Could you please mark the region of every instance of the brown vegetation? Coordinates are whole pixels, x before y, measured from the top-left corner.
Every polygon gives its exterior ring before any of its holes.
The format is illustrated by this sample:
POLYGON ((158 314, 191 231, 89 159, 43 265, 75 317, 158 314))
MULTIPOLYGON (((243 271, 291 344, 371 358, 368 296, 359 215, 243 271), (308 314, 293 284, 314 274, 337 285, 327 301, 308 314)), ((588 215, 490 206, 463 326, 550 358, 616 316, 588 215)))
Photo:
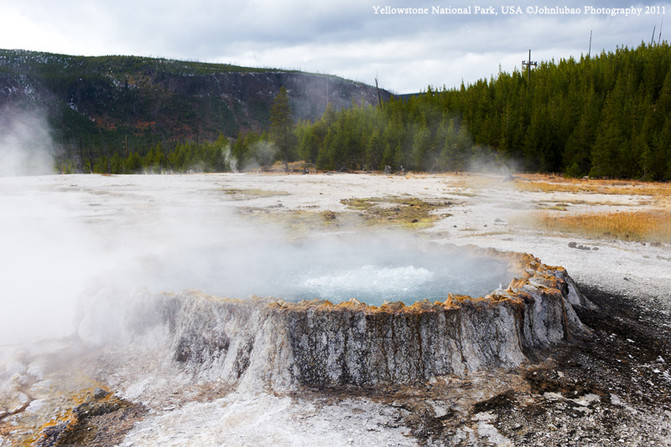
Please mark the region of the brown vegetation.
POLYGON ((667 210, 638 211, 561 215, 546 212, 541 214, 538 220, 538 224, 547 230, 582 235, 588 237, 603 237, 627 240, 655 242, 671 242, 671 212, 667 210))
POLYGON ((525 191, 552 192, 591 193, 619 195, 647 195, 660 200, 668 199, 671 195, 671 184, 662 182, 653 182, 610 180, 588 179, 576 179, 542 175, 539 174, 523 175, 515 182, 515 186, 518 190, 525 191))

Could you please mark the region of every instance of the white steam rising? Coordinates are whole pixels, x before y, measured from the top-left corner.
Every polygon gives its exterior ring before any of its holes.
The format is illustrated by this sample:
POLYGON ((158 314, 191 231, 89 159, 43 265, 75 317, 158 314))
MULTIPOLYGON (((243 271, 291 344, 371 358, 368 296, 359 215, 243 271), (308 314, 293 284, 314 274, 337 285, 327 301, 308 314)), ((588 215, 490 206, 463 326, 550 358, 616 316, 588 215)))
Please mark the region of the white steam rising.
POLYGON ((506 176, 510 176, 522 170, 521 167, 523 164, 514 158, 506 157, 502 155, 493 149, 487 146, 479 146, 474 147, 474 153, 468 164, 468 171, 477 173, 496 174, 500 174, 506 176))
POLYGON ((241 167, 243 171, 248 171, 271 166, 275 160, 278 150, 274 143, 272 142, 262 140, 251 144, 249 158, 245 161, 241 167))
POLYGON ((31 113, 23 111, 17 112, 5 107, 0 113, 0 176, 17 176, 49 174, 54 172, 54 146, 46 120, 42 114, 36 111, 31 113))
POLYGON ((79 213, 76 197, 66 195, 58 197, 50 189, 52 185, 43 185, 45 177, 0 177, 0 244, 2 252, 0 259, 0 288, 2 304, 0 315, 0 339, 4 345, 27 340, 31 341, 48 336, 62 336, 71 332, 76 310, 75 304, 77 297, 84 292, 85 280, 98 272, 103 267, 106 260, 100 242, 93 237, 84 223, 72 218, 79 213))
POLYGON ((126 296, 143 296, 132 291, 139 289, 156 292, 196 289, 223 297, 269 296, 294 300, 320 298, 337 302, 354 297, 369 304, 381 305, 384 300, 412 302, 418 299, 445 300, 448 292, 481 295, 510 280, 507 265, 488 259, 471 259, 463 253, 418 248, 416 239, 396 234, 328 237, 316 234, 293 242, 278 228, 244 220, 236 215, 233 200, 219 182, 235 182, 236 174, 217 175, 155 176, 108 176, 84 175, 0 178, 0 288, 3 310, 0 314, 0 337, 5 344, 75 333, 78 315, 91 310, 88 304, 104 290, 115 290, 110 305, 97 307, 96 321, 112 320, 121 311, 126 296))

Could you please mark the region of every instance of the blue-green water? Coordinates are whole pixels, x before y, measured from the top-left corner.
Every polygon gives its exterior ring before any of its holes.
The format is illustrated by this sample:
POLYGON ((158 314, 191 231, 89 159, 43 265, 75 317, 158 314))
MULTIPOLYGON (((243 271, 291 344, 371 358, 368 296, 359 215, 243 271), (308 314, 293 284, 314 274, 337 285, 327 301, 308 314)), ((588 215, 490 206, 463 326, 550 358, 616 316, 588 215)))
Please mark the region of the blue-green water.
POLYGON ((242 298, 253 296, 282 298, 290 301, 318 299, 326 299, 335 303, 355 298, 367 304, 380 306, 384 301, 401 301, 409 305, 423 299, 444 301, 449 293, 482 296, 501 286, 506 287, 513 277, 506 262, 497 258, 471 256, 467 250, 450 247, 429 246, 410 239, 398 240, 387 237, 366 239, 333 239, 294 243, 266 241, 262 243, 216 244, 180 255, 179 260, 162 259, 162 267, 157 278, 160 290, 199 289, 219 296, 242 298))

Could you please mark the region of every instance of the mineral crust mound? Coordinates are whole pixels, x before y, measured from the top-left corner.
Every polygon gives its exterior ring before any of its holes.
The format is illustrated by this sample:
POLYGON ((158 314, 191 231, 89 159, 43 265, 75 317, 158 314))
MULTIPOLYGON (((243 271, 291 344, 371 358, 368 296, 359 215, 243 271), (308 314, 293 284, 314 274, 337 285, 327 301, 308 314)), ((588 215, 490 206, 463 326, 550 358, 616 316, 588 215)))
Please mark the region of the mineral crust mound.
MULTIPOLYGON (((165 338, 166 355, 171 363, 198 380, 213 380, 233 386, 264 386, 272 388, 360 386, 364 387, 425 382, 442 375, 461 375, 492 368, 514 368, 536 359, 550 347, 589 336, 590 329, 582 325, 572 306, 592 307, 563 267, 548 267, 531 255, 504 253, 487 249, 487 256, 503 257, 509 260, 515 276, 509 286, 480 297, 448 295, 444 302, 419 301, 409 307, 397 301, 374 307, 352 300, 335 305, 323 300, 292 302, 271 298, 232 299, 220 298, 194 291, 162 295, 142 302, 142 313, 150 314, 153 326, 161 325, 165 338)), ((145 317, 132 331, 148 330, 145 317)))

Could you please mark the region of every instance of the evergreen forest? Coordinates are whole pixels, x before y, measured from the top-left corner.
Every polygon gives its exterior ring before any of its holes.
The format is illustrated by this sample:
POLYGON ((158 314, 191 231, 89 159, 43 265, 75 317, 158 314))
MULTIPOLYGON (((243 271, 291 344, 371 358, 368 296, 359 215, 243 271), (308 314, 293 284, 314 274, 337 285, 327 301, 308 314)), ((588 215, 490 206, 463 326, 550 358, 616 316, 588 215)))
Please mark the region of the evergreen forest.
POLYGON ((666 42, 659 44, 642 44, 634 49, 624 47, 592 57, 543 62, 531 71, 499 72, 496 76, 452 89, 431 87, 418 94, 391 98, 376 105, 360 104, 338 111, 327 105, 321 118, 313 121, 292 119, 290 129, 286 128, 288 113, 286 90, 271 110, 270 123, 276 123, 273 129, 242 132, 235 138, 220 137, 210 142, 160 141, 137 152, 124 149, 103 157, 82 148, 78 161, 61 160, 61 169, 112 173, 198 169, 202 171, 240 170, 255 166, 268 166, 279 160, 286 162, 302 160, 322 170, 408 170, 434 172, 470 170, 492 164, 529 172, 561 173, 575 177, 625 178, 651 180, 671 180, 671 47, 666 42))

